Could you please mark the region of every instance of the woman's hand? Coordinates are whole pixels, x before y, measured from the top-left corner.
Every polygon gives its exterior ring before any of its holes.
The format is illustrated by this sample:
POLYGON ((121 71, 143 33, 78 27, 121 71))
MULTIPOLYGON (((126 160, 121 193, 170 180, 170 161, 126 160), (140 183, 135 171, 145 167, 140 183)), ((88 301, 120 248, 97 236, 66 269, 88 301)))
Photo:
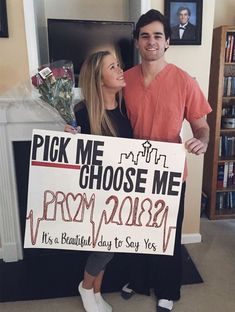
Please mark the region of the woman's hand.
POLYGON ((66 124, 64 128, 64 131, 67 132, 74 134, 82 132, 81 131, 81 130, 80 126, 79 126, 75 128, 72 126, 68 124, 66 124))

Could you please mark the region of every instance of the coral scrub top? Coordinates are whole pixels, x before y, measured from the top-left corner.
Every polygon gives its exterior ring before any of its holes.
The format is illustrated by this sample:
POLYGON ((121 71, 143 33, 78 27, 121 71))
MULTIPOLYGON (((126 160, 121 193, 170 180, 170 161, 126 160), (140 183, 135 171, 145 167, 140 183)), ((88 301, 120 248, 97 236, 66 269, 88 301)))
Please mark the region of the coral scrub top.
MULTIPOLYGON (((211 112, 211 108, 195 79, 191 77, 184 71, 172 64, 167 64, 155 77, 148 86, 144 86, 144 81, 140 64, 124 72, 126 84, 124 91, 124 96, 126 105, 127 113, 132 125, 134 138, 155 140, 160 141, 177 143, 181 142, 180 134, 183 121, 185 118, 189 123, 206 115, 211 112)), ((186 178, 186 171, 183 177, 186 178)))

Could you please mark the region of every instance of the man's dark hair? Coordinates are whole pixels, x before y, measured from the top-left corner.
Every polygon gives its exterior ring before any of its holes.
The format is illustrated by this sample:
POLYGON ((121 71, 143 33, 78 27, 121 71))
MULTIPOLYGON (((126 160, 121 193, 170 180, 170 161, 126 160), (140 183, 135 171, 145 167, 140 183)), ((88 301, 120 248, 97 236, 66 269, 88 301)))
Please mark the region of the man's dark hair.
POLYGON ((141 15, 136 25, 134 32, 134 38, 137 39, 139 38, 140 28, 141 28, 153 22, 157 21, 163 24, 164 30, 164 32, 166 39, 170 38, 171 32, 170 24, 168 19, 160 12, 157 10, 152 9, 148 11, 145 14, 141 15))
POLYGON ((177 16, 179 16, 180 12, 184 10, 186 10, 187 11, 189 16, 191 16, 191 12, 189 8, 185 6, 182 6, 178 8, 177 12, 177 16))

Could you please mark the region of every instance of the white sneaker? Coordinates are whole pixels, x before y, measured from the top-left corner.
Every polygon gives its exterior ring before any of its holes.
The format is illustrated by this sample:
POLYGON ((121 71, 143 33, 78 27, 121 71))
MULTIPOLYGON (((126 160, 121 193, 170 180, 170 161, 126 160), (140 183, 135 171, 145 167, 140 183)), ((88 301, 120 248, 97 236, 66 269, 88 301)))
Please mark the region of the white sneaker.
POLYGON ((163 312, 167 312, 172 310, 173 308, 173 301, 171 300, 163 299, 159 299, 157 309, 157 311, 163 312))
POLYGON ((84 308, 86 312, 101 312, 98 307, 97 303, 93 289, 86 289, 82 287, 82 285, 83 281, 81 281, 78 287, 78 290, 81 296, 82 301, 84 308))
POLYGON ((101 293, 99 292, 97 293, 95 293, 95 297, 99 310, 99 312, 112 312, 112 307, 105 301, 101 295, 101 293))

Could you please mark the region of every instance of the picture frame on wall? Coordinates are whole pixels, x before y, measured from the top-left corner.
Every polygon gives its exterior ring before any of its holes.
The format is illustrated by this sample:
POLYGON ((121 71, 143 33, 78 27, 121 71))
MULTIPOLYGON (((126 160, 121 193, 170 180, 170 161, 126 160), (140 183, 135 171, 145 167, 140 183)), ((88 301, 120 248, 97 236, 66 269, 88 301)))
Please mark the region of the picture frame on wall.
POLYGON ((164 5, 164 12, 167 18, 169 19, 171 28, 171 34, 170 45, 201 45, 202 22, 202 18, 203 0, 165 0, 164 5))
POLYGON ((8 28, 7 15, 6 0, 0 0, 0 37, 8 37, 8 28))

